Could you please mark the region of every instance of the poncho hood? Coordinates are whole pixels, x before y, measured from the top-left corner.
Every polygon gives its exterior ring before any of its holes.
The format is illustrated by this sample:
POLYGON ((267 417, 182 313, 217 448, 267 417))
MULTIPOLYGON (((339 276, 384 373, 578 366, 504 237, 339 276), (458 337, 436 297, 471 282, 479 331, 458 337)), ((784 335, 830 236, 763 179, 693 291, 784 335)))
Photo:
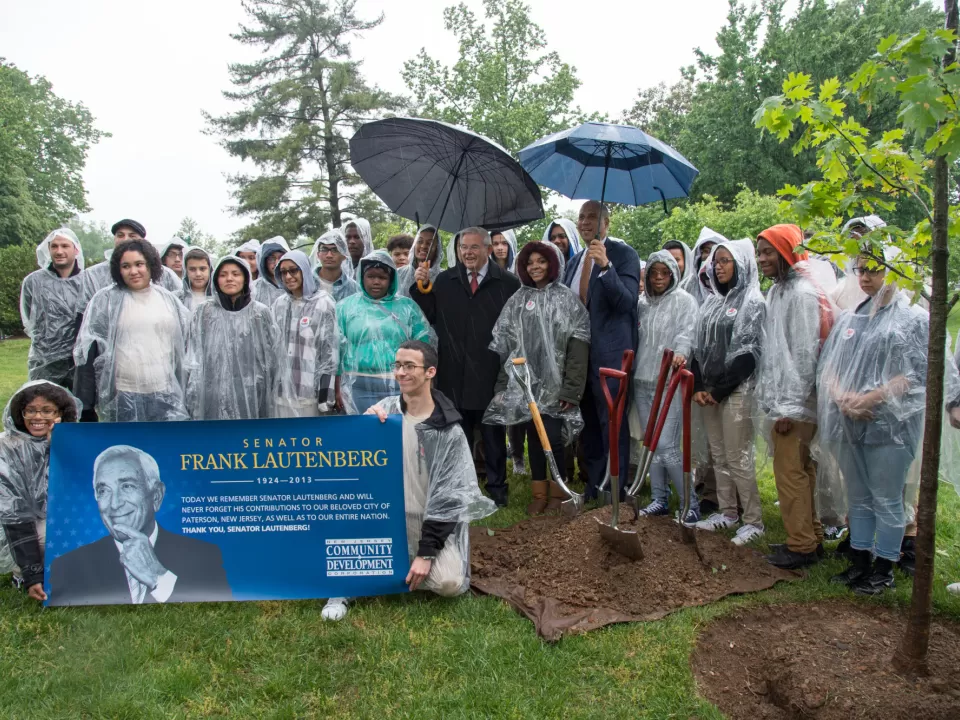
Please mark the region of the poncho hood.
POLYGON ((212 297, 214 293, 213 286, 213 260, 209 253, 198 247, 192 247, 184 254, 183 265, 183 277, 182 281, 184 297, 189 293, 193 293, 187 270, 187 261, 193 259, 202 259, 206 261, 211 270, 204 293, 207 297, 212 297))
POLYGON ((566 218, 556 218, 550 222, 544 234, 542 242, 551 242, 550 235, 554 226, 558 226, 563 229, 568 239, 568 251, 564 261, 568 262, 582 250, 582 243, 578 231, 574 222, 566 218))
POLYGON ((38 265, 41 269, 45 269, 49 267, 52 261, 49 245, 56 237, 61 237, 70 241, 75 247, 77 251, 76 262, 76 267, 81 271, 85 268, 85 262, 82 247, 78 237, 70 228, 60 227, 47 235, 41 243, 37 246, 36 253, 38 265))
MULTIPOLYGON (((504 230, 497 233, 503 236, 508 245, 508 253, 505 269, 510 272, 516 274, 517 250, 517 242, 514 230, 504 230)), ((497 262, 496 258, 491 253, 491 259, 495 262, 497 262)))
POLYGON ((277 236, 263 242, 257 252, 257 265, 260 279, 264 279, 276 288, 282 289, 282 285, 275 276, 267 271, 267 260, 273 254, 278 252, 285 253, 291 251, 287 242, 282 236, 277 236))
POLYGON ((225 309, 229 311, 237 311, 242 309, 250 303, 251 299, 251 272, 248 264, 242 259, 232 256, 226 256, 218 261, 212 275, 215 291, 219 304, 225 309), (244 284, 242 292, 234 302, 220 290, 217 278, 220 270, 224 265, 231 263, 242 269, 244 276, 244 284))
MULTIPOLYGON (((684 258, 684 269, 678 282, 681 282, 694 275, 696 268, 693 252, 684 242, 677 240, 671 240, 663 244, 665 245, 660 249, 670 252, 670 249, 677 248, 682 251, 684 258), (669 249, 667 245, 673 246, 669 249)), ((679 271, 679 262, 676 269, 679 271)))
POLYGON ((380 267, 387 270, 390 275, 390 284, 387 294, 378 301, 386 301, 391 300, 397 295, 398 284, 397 271, 395 263, 389 253, 383 250, 377 250, 361 259, 359 266, 358 281, 362 293, 369 299, 376 302, 367 292, 363 282, 364 274, 370 269, 376 267, 380 267))
POLYGON ((548 279, 548 285, 557 282, 563 273, 563 263, 559 249, 551 242, 535 242, 528 243, 520 252, 516 262, 517 274, 523 285, 531 288, 535 287, 534 281, 530 278, 527 268, 530 256, 535 252, 546 258, 549 264, 548 279))
MULTIPOLYGON (((313 296, 319 290, 319 284, 317 278, 311 270, 309 260, 305 254, 299 250, 293 250, 285 253, 278 261, 276 269, 279 269, 280 263, 288 260, 294 262, 298 266, 301 271, 303 284, 302 289, 302 298, 307 299, 313 296)), ((291 294, 284 283, 278 278, 279 287, 287 294, 291 294)))
POLYGON ((648 302, 656 304, 672 293, 679 289, 680 281, 678 279, 680 275, 679 266, 676 260, 668 250, 660 250, 651 254, 646 262, 644 272, 644 294, 648 302), (652 267, 656 263, 661 263, 665 265, 671 274, 671 280, 666 290, 661 295, 655 295, 652 293, 649 275, 652 267))
POLYGON ((46 380, 36 380, 25 383, 13 394, 3 410, 2 423, 5 432, 37 442, 47 442, 46 438, 36 438, 27 432, 18 428, 14 418, 14 413, 22 413, 24 403, 21 399, 27 390, 41 386, 48 386, 55 394, 62 395, 74 403, 75 411, 74 422, 78 419, 82 410, 82 403, 74 395, 64 388, 46 380))

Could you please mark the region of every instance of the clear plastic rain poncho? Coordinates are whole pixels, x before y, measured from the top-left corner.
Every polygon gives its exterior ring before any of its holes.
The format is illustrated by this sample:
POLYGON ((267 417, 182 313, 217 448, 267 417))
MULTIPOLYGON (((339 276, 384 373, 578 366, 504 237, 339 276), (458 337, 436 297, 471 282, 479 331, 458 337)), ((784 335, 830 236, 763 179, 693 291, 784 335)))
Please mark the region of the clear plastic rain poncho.
POLYGON ((277 264, 277 269, 283 261, 292 261, 299 267, 303 279, 302 296, 296 299, 287 289, 271 308, 281 338, 279 347, 280 391, 277 416, 282 417, 315 416, 334 407, 335 400, 335 381, 339 367, 339 340, 334 299, 326 293, 319 292, 317 280, 311 271, 309 260, 301 251, 295 250, 286 253, 277 264))
POLYGON ((273 418, 279 385, 279 358, 280 334, 270 309, 250 298, 250 271, 244 260, 230 256, 220 259, 214 271, 214 284, 221 268, 227 263, 232 263, 243 271, 245 276, 244 292, 233 302, 218 289, 213 301, 202 304, 191 317, 187 343, 185 396, 190 418, 196 420, 273 418))
MULTIPOLYGON (((479 488, 471 451, 461 426, 455 419, 459 417, 450 403, 440 409, 448 419, 442 427, 432 424, 430 420, 415 425, 419 446, 417 454, 429 480, 426 488, 420 486, 419 478, 409 478, 404 472, 408 551, 411 559, 417 554, 421 528, 426 521, 457 524, 438 557, 438 562, 446 559, 444 555, 451 554, 453 561, 459 558, 463 583, 458 593, 467 592, 470 581, 469 523, 492 515, 497 509, 493 501, 482 494, 479 488)), ((400 396, 384 398, 379 404, 387 414, 401 414, 400 396)), ((429 577, 421 587, 427 590, 438 591, 429 577)))
POLYGON ((83 264, 83 255, 79 240, 70 228, 60 228, 50 233, 38 246, 36 253, 40 269, 28 275, 22 282, 20 298, 20 314, 25 331, 31 342, 27 361, 28 377, 32 380, 44 379, 62 385, 72 385, 74 365, 73 360, 73 347, 77 336, 76 323, 83 264), (56 236, 70 240, 77 250, 75 274, 63 279, 51 266, 49 244, 56 236))
MULTIPOLYGON (((410 297, 410 289, 415 282, 415 274, 420 262, 417 258, 417 249, 421 242, 425 242, 421 236, 424 231, 432 231, 436 236, 438 232, 434 226, 426 225, 418 230, 411 247, 409 264, 398 270, 398 294, 405 297, 410 297)), ((430 265, 429 274, 431 283, 435 281, 439 274, 443 271, 442 262, 442 240, 438 235, 433 242, 433 260, 430 265)))
POLYGON ((489 349, 499 355, 507 381, 506 389, 494 397, 486 410, 483 421, 488 424, 510 426, 531 421, 527 398, 512 369, 512 359, 525 358, 532 392, 540 413, 563 420, 563 436, 565 444, 577 437, 584 427, 577 401, 583 388, 571 388, 567 365, 571 342, 590 343, 590 326, 588 313, 576 294, 561 283, 561 253, 555 245, 548 242, 535 244, 545 252, 550 263, 549 284, 541 290, 535 286, 524 268, 518 269, 522 285, 506 302, 493 329, 489 349), (560 406, 564 400, 575 405, 564 412, 560 406))
POLYGON ((178 296, 184 307, 191 311, 202 302, 213 297, 213 258, 204 250, 198 247, 191 247, 184 256, 184 276, 182 282, 182 288, 178 296), (208 279, 206 287, 202 293, 194 294, 187 269, 187 264, 189 260, 199 258, 207 262, 209 269, 208 279))
MULTIPOLYGON (((365 257, 374 251, 374 247, 371 226, 368 220, 359 217, 352 218, 343 223, 342 230, 345 237, 347 230, 351 225, 355 226, 359 232, 363 243, 363 249, 361 258, 365 257)), ((355 271, 351 268, 351 276, 359 282, 359 263, 355 271)), ((346 258, 352 261, 349 251, 346 258)))
POLYGON ((695 351, 705 389, 723 384, 736 358, 748 354, 753 356, 755 363, 759 365, 762 347, 765 301, 760 289, 753 242, 747 239, 717 243, 708 259, 708 278, 712 292, 703 299, 697 325, 695 351), (726 288, 716 280, 715 256, 719 248, 726 248, 734 258, 735 274, 726 288))
POLYGON ((345 257, 341 264, 341 275, 333 284, 333 298, 336 303, 360 291, 360 287, 354 277, 353 264, 348 252, 347 242, 343 233, 340 229, 333 229, 325 233, 314 243, 310 259, 315 274, 319 279, 320 265, 319 249, 321 245, 336 245, 338 252, 345 257))
MULTIPOLYGON (((503 236, 508 246, 508 255, 506 261, 506 270, 511 273, 516 274, 517 246, 516 233, 512 230, 504 230, 497 233, 493 233, 490 235, 498 234, 503 236)), ((491 255, 491 258, 494 262, 498 262, 495 256, 491 255)))
MULTIPOLYGON (((184 255, 189 250, 190 246, 187 242, 178 236, 175 236, 167 241, 155 245, 162 262, 165 254, 173 247, 179 247, 184 255)), ((182 273, 185 277, 185 266, 182 273)))
POLYGON ((717 243, 729 242, 727 238, 707 227, 702 228, 692 253, 694 272, 686 276, 681 284, 681 288, 690 294, 698 304, 702 306, 704 299, 712 292, 709 282, 710 268, 710 256, 705 260, 701 260, 701 251, 703 246, 708 243, 717 243))
POLYGON ((682 273, 681 284, 694 274, 696 270, 693 253, 689 247, 684 242, 677 240, 671 240, 665 242, 661 249, 669 252, 674 249, 678 249, 682 252, 684 259, 684 268, 682 273))
MULTIPOLYGON (((46 519, 50 441, 46 437, 40 438, 34 437, 24 428, 21 419, 20 428, 14 418, 15 406, 21 412, 26 403, 18 399, 29 389, 45 385, 51 388, 56 395, 64 395, 73 402, 75 406, 72 418, 63 418, 75 421, 79 416, 82 404, 67 391, 45 380, 28 382, 19 388, 8 402, 3 412, 2 420, 4 431, 0 436, 0 525, 9 526, 32 524, 46 519)), ((42 558, 38 565, 31 568, 21 568, 24 577, 38 575, 42 578, 43 571, 42 558)), ((9 572, 13 567, 4 567, 5 561, 12 558, 0 548, 0 571, 9 572)), ((5 539, 5 532, 0 529, 0 539, 5 539)))
POLYGON ((583 248, 579 233, 574 222, 566 218, 554 218, 547 227, 542 238, 542 242, 551 242, 550 237, 553 227, 558 226, 563 229, 568 241, 568 249, 566 257, 561 257, 565 265, 572 260, 583 248))
POLYGON ((137 422, 186 420, 183 398, 183 365, 188 313, 173 293, 152 283, 142 291, 133 291, 115 284, 95 295, 87 307, 74 350, 74 359, 78 369, 76 395, 90 408, 93 394, 99 419, 104 422, 137 422), (92 369, 86 366, 92 358, 92 369))
POLYGON ((254 280, 251 287, 252 299, 269 307, 285 293, 278 279, 269 273, 267 269, 267 258, 276 252, 285 253, 290 251, 287 241, 281 236, 277 236, 263 242, 257 252, 258 279, 254 280))
MULTIPOLYGON (((90 301, 98 291, 113 284, 110 268, 110 261, 108 256, 105 261, 97 264, 85 270, 78 276, 80 280, 80 291, 78 299, 78 314, 84 313, 90 301)), ((174 295, 178 294, 182 288, 182 280, 171 270, 163 265, 162 269, 163 275, 158 285, 174 295)))
POLYGON ((336 312, 340 339, 340 361, 341 397, 348 414, 355 414, 367 408, 360 406, 356 384, 366 385, 368 378, 384 380, 389 384, 393 381, 393 366, 397 349, 402 342, 411 339, 419 340, 436 345, 430 326, 418 305, 411 299, 397 295, 397 273, 394 261, 386 251, 377 250, 360 261, 360 279, 361 291, 337 304, 336 312), (374 300, 363 286, 363 275, 374 266, 387 270, 391 278, 388 291, 382 299, 374 300))
MULTIPOLYGON (((640 340, 634 364, 634 392, 641 424, 647 423, 658 380, 664 349, 672 349, 676 355, 682 355, 690 361, 693 350, 698 308, 695 300, 681 288, 677 279, 680 275, 678 263, 668 250, 660 250, 650 255, 646 263, 644 290, 644 301, 638 305, 638 327, 640 340), (662 264, 670 271, 671 279, 668 288, 660 295, 653 294, 649 274, 656 264, 662 264)), ((680 446, 680 423, 682 419, 682 399, 679 388, 673 399, 654 459, 665 467, 682 463, 682 450, 680 446)))
MULTIPOLYGON (((844 270, 845 274, 839 281, 836 286, 830 294, 832 300, 840 310, 853 310, 868 299, 866 293, 860 288, 858 280, 853 271, 856 266, 856 258, 849 259, 844 270)), ((880 228, 886 227, 886 223, 876 214, 851 219, 844 224, 841 230, 842 235, 849 236, 853 228, 865 227, 867 232, 880 228)))

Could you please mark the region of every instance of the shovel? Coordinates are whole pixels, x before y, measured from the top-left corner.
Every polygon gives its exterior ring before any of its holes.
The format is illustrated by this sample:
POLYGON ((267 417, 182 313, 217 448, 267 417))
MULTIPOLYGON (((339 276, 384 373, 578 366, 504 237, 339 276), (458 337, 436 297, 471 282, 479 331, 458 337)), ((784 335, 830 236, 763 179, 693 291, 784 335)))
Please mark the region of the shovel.
MULTIPOLYGON (((619 515, 619 432, 626 402, 626 394, 629 382, 628 372, 607 368, 600 368, 599 374, 608 409, 609 443, 609 459, 607 476, 612 490, 612 512, 609 526, 598 520, 600 535, 616 552, 633 560, 643 560, 643 552, 637 532, 618 529, 619 515), (607 378, 617 379, 619 384, 615 400, 611 394, 607 378)), ((632 361, 632 350, 624 353, 624 363, 628 368, 632 361)))
POLYGON ((682 507, 678 521, 681 533, 681 539, 684 544, 692 544, 701 563, 709 568, 709 563, 704 556, 697 542, 695 529, 684 523, 690 508, 692 487, 692 453, 691 449, 692 439, 691 427, 692 405, 694 390, 694 376, 689 370, 681 370, 679 374, 681 378, 683 415, 682 422, 683 481, 682 507))
MULTIPOLYGON (((611 504, 612 500, 612 494, 609 489, 610 470, 608 462, 607 474, 598 489, 598 499, 601 506, 611 504)), ((628 376, 632 369, 634 354, 633 350, 625 350, 624 352, 620 371, 628 376)))
POLYGON ((528 407, 549 466, 553 479, 567 495, 568 499, 561 503, 561 513, 573 517, 583 510, 584 503, 583 496, 571 490, 566 484, 559 470, 533 394, 529 374, 529 369, 524 358, 514 358, 511 367, 518 384, 522 387, 528 403, 528 407))

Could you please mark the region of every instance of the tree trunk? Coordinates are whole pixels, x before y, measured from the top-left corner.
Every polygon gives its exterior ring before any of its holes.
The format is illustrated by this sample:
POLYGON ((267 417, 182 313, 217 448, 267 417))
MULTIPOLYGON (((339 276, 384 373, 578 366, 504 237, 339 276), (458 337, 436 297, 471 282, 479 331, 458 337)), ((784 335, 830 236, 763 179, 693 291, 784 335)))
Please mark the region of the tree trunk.
POLYGON ((328 91, 325 86, 322 71, 317 81, 320 92, 321 111, 324 123, 324 163, 327 171, 328 201, 330 208, 332 228, 340 228, 342 220, 339 199, 339 193, 340 171, 335 154, 333 135, 335 131, 331 117, 328 91))
MULTIPOLYGON (((917 517, 918 533, 916 540, 916 567, 909 615, 905 631, 893 660, 895 669, 910 675, 924 675, 928 673, 927 657, 932 616, 932 599, 941 432, 943 420, 943 389, 947 308, 948 227, 948 165, 946 159, 941 156, 936 158, 934 168, 934 212, 931 255, 932 275, 932 290, 930 308, 926 408, 921 465, 921 476, 917 517)), ((946 28, 957 30, 957 0, 945 0, 946 28)), ((954 62, 955 47, 944 58, 944 68, 954 62)))

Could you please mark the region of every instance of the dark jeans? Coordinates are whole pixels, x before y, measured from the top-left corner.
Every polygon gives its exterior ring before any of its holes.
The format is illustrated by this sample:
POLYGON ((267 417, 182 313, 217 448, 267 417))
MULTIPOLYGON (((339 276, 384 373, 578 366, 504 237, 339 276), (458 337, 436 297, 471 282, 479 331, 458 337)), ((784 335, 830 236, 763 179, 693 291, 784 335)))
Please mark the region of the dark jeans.
POLYGON ((506 480, 506 432, 503 426, 490 425, 481 423, 485 410, 474 410, 458 409, 462 417, 461 425, 469 442, 474 436, 474 428, 479 427, 484 449, 484 457, 487 479, 486 487, 491 499, 500 504, 506 504, 508 492, 506 480))
POLYGON ((511 454, 514 459, 523 460, 525 439, 527 436, 527 423, 510 426, 507 431, 508 432, 511 454))
MULTIPOLYGON (((532 480, 544 480, 548 478, 555 480, 548 472, 546 455, 543 449, 535 424, 531 421, 527 425, 528 450, 532 480)), ((563 420, 546 415, 541 415, 542 419, 558 470, 564 473, 565 463, 564 448, 562 438, 563 420)))
MULTIPOLYGON (((585 496, 588 500, 596 498, 601 484, 606 476, 609 453, 609 432, 607 420, 608 411, 599 376, 594 374, 595 370, 591 367, 591 371, 580 406, 584 422, 582 438, 587 467, 587 480, 585 496)), ((625 497, 625 487, 630 480, 629 473, 630 439, 626 408, 625 408, 619 435, 620 488, 621 500, 625 497)), ((611 383, 611 393, 615 398, 613 381, 607 381, 611 383)), ((627 398, 631 397, 628 389, 627 398)))

